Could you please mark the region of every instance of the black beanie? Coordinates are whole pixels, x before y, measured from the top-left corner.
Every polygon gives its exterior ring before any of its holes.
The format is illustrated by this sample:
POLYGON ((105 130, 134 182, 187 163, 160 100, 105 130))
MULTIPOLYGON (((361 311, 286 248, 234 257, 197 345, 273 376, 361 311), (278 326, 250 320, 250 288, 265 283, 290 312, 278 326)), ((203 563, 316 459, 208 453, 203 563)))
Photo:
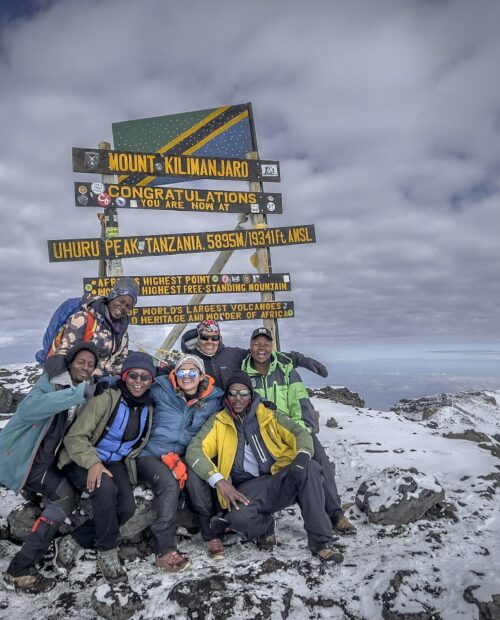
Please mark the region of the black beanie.
POLYGON ((77 341, 68 351, 64 357, 64 361, 68 369, 76 356, 81 350, 86 350, 93 354, 95 358, 95 366, 97 367, 99 360, 98 352, 96 347, 94 343, 89 341, 77 341))
POLYGON ((239 383, 245 385, 253 393, 253 388, 251 379, 248 374, 241 370, 237 370, 231 375, 227 383, 227 386, 225 390, 225 394, 227 397, 228 390, 232 384, 239 383))

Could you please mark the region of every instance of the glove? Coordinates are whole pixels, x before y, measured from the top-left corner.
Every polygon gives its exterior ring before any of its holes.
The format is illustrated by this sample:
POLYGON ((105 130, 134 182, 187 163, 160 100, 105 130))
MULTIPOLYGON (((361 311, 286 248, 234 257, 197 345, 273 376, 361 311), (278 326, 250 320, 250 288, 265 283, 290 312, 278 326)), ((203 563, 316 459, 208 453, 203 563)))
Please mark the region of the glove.
POLYGON ((294 459, 290 465, 290 473, 295 480, 300 481, 304 479, 306 475, 306 469, 308 464, 311 459, 311 455, 309 453, 300 451, 302 452, 298 452, 294 459))
POLYGON ((101 377, 97 380, 96 385, 96 390, 94 395, 96 396, 102 394, 106 390, 116 385, 118 381, 118 377, 110 375, 105 376, 101 377))
POLYGON ((96 384, 89 384, 87 383, 84 388, 84 395, 86 400, 87 400, 91 399, 94 395, 96 390, 96 384))
POLYGON ((173 452, 169 452, 169 453, 161 457, 162 462, 171 470, 174 477, 178 482, 181 490, 183 489, 187 480, 187 470, 186 466, 177 454, 173 452))
POLYGON ((303 356, 300 360, 300 366, 308 370, 325 378, 328 376, 328 371, 326 367, 320 362, 312 358, 303 356))

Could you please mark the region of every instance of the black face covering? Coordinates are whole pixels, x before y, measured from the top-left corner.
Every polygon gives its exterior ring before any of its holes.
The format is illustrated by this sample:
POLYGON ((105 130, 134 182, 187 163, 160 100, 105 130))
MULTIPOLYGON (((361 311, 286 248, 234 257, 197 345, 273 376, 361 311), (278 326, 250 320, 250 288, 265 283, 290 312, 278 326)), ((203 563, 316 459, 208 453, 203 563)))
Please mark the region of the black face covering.
POLYGON ((146 390, 146 391, 141 397, 136 397, 130 393, 124 381, 120 379, 117 384, 118 387, 122 393, 123 398, 130 407, 142 407, 148 405, 152 403, 152 399, 150 389, 146 390))

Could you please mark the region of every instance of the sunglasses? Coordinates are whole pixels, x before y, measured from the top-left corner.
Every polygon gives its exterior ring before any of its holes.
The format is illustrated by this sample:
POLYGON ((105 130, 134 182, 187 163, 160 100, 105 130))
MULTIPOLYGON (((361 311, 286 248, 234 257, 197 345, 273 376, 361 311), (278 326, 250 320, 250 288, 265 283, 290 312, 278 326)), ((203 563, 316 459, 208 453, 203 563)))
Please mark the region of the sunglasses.
POLYGON ((239 390, 229 389, 227 393, 229 394, 227 395, 234 397, 239 396, 243 398, 248 397, 251 393, 249 389, 243 389, 239 390))
POLYGON ((192 369, 186 370, 181 369, 175 372, 176 376, 180 379, 187 377, 190 379, 194 379, 200 375, 199 371, 195 369, 192 369))
POLYGON ((220 339, 220 335, 212 335, 200 334, 199 337, 200 340, 207 341, 211 341, 218 342, 220 339))
POLYGON ((139 379, 143 382, 147 382, 151 380, 152 378, 150 374, 148 373, 138 373, 134 371, 130 372, 129 372, 127 376, 131 378, 134 381, 139 380, 139 379))

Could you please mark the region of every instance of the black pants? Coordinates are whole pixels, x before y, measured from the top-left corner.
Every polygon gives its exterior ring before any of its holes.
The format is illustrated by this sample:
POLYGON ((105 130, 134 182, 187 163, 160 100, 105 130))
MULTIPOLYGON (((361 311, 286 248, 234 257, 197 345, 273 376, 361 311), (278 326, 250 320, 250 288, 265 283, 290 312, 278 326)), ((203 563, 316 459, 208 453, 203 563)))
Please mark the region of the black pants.
POLYGON ((202 538, 206 543, 214 538, 214 534, 210 528, 210 519, 222 510, 217 499, 217 493, 208 484, 198 477, 192 469, 188 468, 188 476, 186 485, 187 497, 187 503, 196 517, 202 538))
POLYGON ((8 572, 15 577, 29 573, 29 567, 40 561, 47 551, 61 524, 73 510, 77 495, 75 489, 70 482, 66 479, 65 474, 52 465, 44 474, 42 479, 40 471, 36 476, 29 476, 24 488, 42 494, 44 503, 44 509, 34 525, 33 529, 24 543, 22 548, 14 557, 9 565, 8 572))
POLYGON ((180 488, 170 469, 158 457, 146 456, 137 459, 137 468, 139 477, 154 493, 152 505, 156 515, 156 519, 151 528, 156 556, 160 556, 170 551, 177 549, 176 534, 177 527, 176 520, 180 488))
MULTIPOLYGON (((309 548, 313 551, 317 551, 332 541, 332 524, 324 508, 325 500, 321 467, 311 459, 301 480, 297 480, 291 475, 290 468, 281 469, 276 475, 263 475, 241 484, 236 488, 251 501, 248 505, 239 504, 239 510, 232 509, 225 516, 230 528, 253 539, 269 534, 274 529, 274 513, 298 502, 307 534, 309 548)), ((190 494, 194 509, 202 520, 207 518, 210 512, 215 515, 215 507, 210 498, 210 486, 196 477, 192 472, 190 494)))
MULTIPOLYGON (((105 467, 112 473, 113 478, 104 473, 101 478, 101 485, 89 494, 92 504, 93 518, 88 520, 73 530, 71 534, 76 541, 81 547, 88 548, 96 547, 100 551, 105 551, 116 548, 119 531, 119 527, 131 518, 135 511, 135 501, 132 486, 129 479, 125 464, 121 461, 117 462, 105 463, 105 467)), ((88 470, 72 463, 67 467, 67 475, 72 484, 81 491, 87 491, 87 478, 88 470)))
POLYGON ((323 486, 325 498, 325 510, 331 521, 334 527, 342 516, 343 512, 341 506, 341 500, 338 491, 335 478, 335 468, 329 459, 323 447, 319 441, 316 435, 312 434, 314 453, 313 459, 321 466, 323 478, 323 486))

